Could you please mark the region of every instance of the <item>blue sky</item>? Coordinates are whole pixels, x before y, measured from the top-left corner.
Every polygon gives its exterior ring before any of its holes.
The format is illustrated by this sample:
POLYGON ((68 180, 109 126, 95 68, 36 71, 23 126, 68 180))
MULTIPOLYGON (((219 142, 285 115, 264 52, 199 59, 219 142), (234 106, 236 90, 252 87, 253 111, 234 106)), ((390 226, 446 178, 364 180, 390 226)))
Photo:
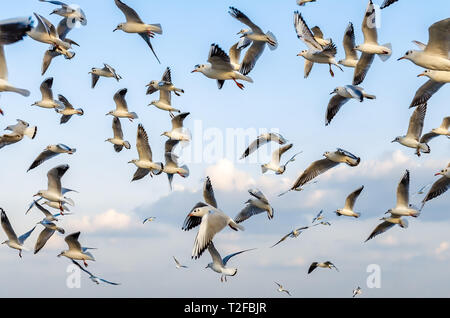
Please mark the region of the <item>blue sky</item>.
MULTIPOLYGON (((357 44, 362 42, 361 22, 367 5, 365 0, 332 1, 322 0, 299 8, 294 1, 153 1, 131 0, 124 1, 138 12, 144 22, 162 24, 163 34, 151 40, 162 64, 158 63, 144 41, 137 35, 111 31, 125 18, 112 0, 79 1, 88 19, 87 26, 71 31, 68 36, 80 44, 73 59, 55 58, 45 76, 40 75, 42 57, 48 45, 28 39, 5 48, 10 82, 31 91, 29 98, 9 93, 1 93, 0 106, 6 113, 0 120, 3 128, 20 118, 39 128, 35 140, 26 139, 1 150, 2 181, 0 185, 1 205, 7 212, 16 232, 23 233, 40 220, 39 211, 23 215, 34 193, 46 186, 46 171, 59 164, 68 163, 70 168, 62 180, 64 186, 79 190, 72 197, 76 203, 72 214, 59 224, 69 233, 80 230, 83 245, 99 247, 95 252, 97 261, 89 267, 93 272, 122 283, 119 287, 96 286, 83 277, 82 289, 68 289, 65 284, 67 260, 54 257, 65 247, 63 238, 55 236, 39 254, 26 253, 23 259, 3 245, 0 251, 0 262, 9 270, 0 272, 0 278, 8 287, 0 296, 79 296, 190 297, 194 296, 237 297, 278 297, 273 281, 280 281, 296 296, 344 297, 367 278, 366 265, 373 263, 381 264, 383 271, 382 289, 364 289, 365 297, 426 296, 450 296, 450 291, 444 283, 450 275, 445 263, 450 257, 448 234, 448 193, 431 201, 418 219, 411 220, 408 230, 395 228, 371 242, 362 243, 384 212, 395 204, 395 189, 405 169, 410 169, 412 191, 436 179, 432 175, 448 163, 450 151, 447 139, 438 138, 430 142, 431 154, 417 158, 413 150, 389 141, 406 132, 412 110, 407 108, 415 92, 426 80, 415 76, 423 70, 410 62, 395 60, 414 47, 412 40, 427 42, 429 25, 446 17, 447 0, 434 0, 432 6, 419 0, 401 1, 382 11, 379 43, 392 43, 393 55, 386 63, 376 58, 362 86, 369 93, 377 96, 376 100, 347 102, 328 127, 323 124, 330 93, 335 87, 352 83, 353 70, 346 68, 331 78, 326 65, 315 65, 308 79, 303 78, 304 59, 295 55, 306 47, 297 37, 293 25, 293 11, 300 10, 309 27, 320 26, 326 38, 332 38, 338 47, 338 59, 343 58, 342 36, 349 21, 354 23, 357 44), (159 79, 167 66, 171 66, 173 83, 186 91, 181 97, 172 96, 172 105, 190 113, 184 124, 193 131, 195 122, 224 134, 227 129, 276 129, 295 145, 287 155, 303 150, 283 176, 261 175, 260 165, 270 159, 270 153, 262 148, 258 162, 242 162, 224 155, 213 162, 187 162, 191 175, 185 179, 174 176, 174 191, 170 193, 166 176, 129 183, 136 167, 126 163, 137 156, 135 145, 137 124, 142 123, 147 130, 154 157, 163 159, 165 137, 159 134, 171 128, 168 113, 147 105, 158 95, 145 96, 146 85, 150 80, 159 79), (232 233, 227 228, 215 238, 215 244, 222 256, 242 248, 259 247, 256 251, 236 257, 231 264, 239 268, 238 274, 222 285, 217 274, 204 268, 211 259, 207 252, 197 262, 189 260, 195 233, 181 231, 182 222, 192 206, 201 199, 202 178, 210 174, 220 207, 231 217, 238 213, 248 198, 247 188, 258 187, 267 195, 276 212, 272 221, 261 215, 249 220, 244 233, 232 233), (198 73, 190 73, 195 64, 206 62, 210 43, 218 43, 226 52, 238 39, 237 32, 244 26, 227 13, 229 5, 237 7, 266 31, 271 30, 280 43, 276 51, 266 49, 251 74, 255 83, 246 83, 243 92, 230 81, 219 91, 215 82, 198 73), (306 190, 277 198, 310 163, 336 147, 341 147, 361 157, 361 165, 355 168, 339 167, 323 176, 306 190), (105 139, 112 136, 112 117, 104 115, 114 108, 113 93, 122 88, 129 88, 126 98, 130 110, 138 113, 139 119, 132 123, 122 120, 124 136, 133 146, 117 154, 105 139), (53 111, 29 106, 40 98, 39 84, 49 76, 54 77, 53 94, 63 94, 74 106, 84 108, 85 116, 72 118, 66 125, 59 125, 59 116, 53 111), (273 250, 267 248, 296 226, 306 225, 321 208, 326 212, 332 227, 315 227, 312 231, 273 250), (26 173, 27 168, 44 147, 60 142, 78 149, 74 156, 59 156, 26 173), (338 219, 331 212, 344 204, 345 196, 363 184, 365 188, 357 204, 362 216, 359 220, 338 219), (108 62, 123 78, 120 82, 101 77, 95 89, 91 89, 90 69, 108 62), (312 261, 331 259, 342 272, 321 271, 308 278, 305 271, 312 261), (190 269, 184 273, 172 265, 172 254, 189 264, 190 269), (141 220, 150 214, 158 217, 155 223, 140 225, 141 220), (39 290, 44 283, 50 288, 39 290)), ((37 1, 3 2, 1 19, 30 15, 34 12, 44 15, 57 25, 60 17, 49 14, 55 6, 37 1)), ((448 87, 444 87, 429 100, 424 132, 437 127, 448 113, 448 87)), ((27 243, 31 248, 38 236, 35 232, 27 243)))

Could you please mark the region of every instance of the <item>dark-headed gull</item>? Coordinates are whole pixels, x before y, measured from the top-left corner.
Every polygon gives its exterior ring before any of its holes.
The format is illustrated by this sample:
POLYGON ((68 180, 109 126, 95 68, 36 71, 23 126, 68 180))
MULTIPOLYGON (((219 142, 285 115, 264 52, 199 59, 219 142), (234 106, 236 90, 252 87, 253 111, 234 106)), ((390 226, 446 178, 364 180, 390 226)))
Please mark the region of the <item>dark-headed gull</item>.
POLYGON ((184 90, 176 87, 174 85, 172 82, 171 75, 171 71, 169 67, 168 66, 163 74, 161 81, 153 80, 149 82, 146 86, 148 88, 146 92, 147 96, 159 90, 163 90, 167 91, 174 92, 175 95, 180 96, 180 93, 184 93, 184 90))
POLYGON ((343 39, 343 43, 345 54, 345 58, 344 60, 340 60, 339 59, 338 64, 348 67, 355 68, 358 62, 358 55, 356 50, 355 49, 355 37, 353 24, 350 21, 345 31, 345 33, 343 39))
POLYGON ((119 152, 125 147, 126 149, 130 149, 131 147, 130 143, 127 141, 123 139, 123 134, 120 119, 114 116, 112 126, 114 136, 115 137, 106 139, 105 141, 111 142, 114 146, 114 151, 119 152))
POLYGON ((128 118, 131 122, 134 119, 138 118, 138 115, 134 112, 129 112, 128 109, 127 103, 125 99, 125 96, 127 92, 126 88, 122 89, 121 89, 115 93, 113 98, 116 105, 116 109, 108 112, 106 115, 110 115, 121 118, 128 118))
POLYGON ((141 179, 150 173, 150 176, 162 174, 163 164, 159 162, 153 162, 151 148, 148 140, 148 136, 142 124, 139 123, 137 133, 136 148, 138 152, 139 159, 133 159, 127 163, 133 163, 138 168, 133 176, 132 181, 141 179))
POLYGON ((118 81, 123 78, 118 74, 117 74, 114 68, 113 68, 109 65, 105 63, 103 68, 96 68, 94 66, 88 74, 91 74, 92 80, 91 88, 95 87, 100 77, 115 78, 117 82, 118 81))
POLYGON ((253 83, 253 80, 249 77, 235 70, 235 68, 231 62, 230 57, 215 43, 211 44, 208 56, 208 64, 199 64, 195 65, 195 69, 191 73, 195 72, 199 72, 209 78, 217 80, 217 84, 219 89, 221 89, 226 79, 227 80, 233 80, 240 89, 244 89, 244 85, 236 81, 238 80, 242 80, 253 83))
POLYGON ((242 253, 253 250, 255 249, 250 249, 244 250, 237 252, 228 255, 222 259, 222 258, 212 242, 208 245, 208 250, 212 258, 212 262, 207 264, 206 268, 210 268, 217 273, 221 274, 221 279, 220 277, 221 282, 227 281, 227 276, 235 276, 237 272, 237 268, 232 268, 226 267, 228 261, 233 257, 242 253))
POLYGON ((116 28, 112 31, 121 30, 127 33, 137 33, 143 38, 150 48, 160 64, 160 61, 155 52, 149 39, 154 36, 155 33, 162 34, 162 29, 160 24, 145 24, 141 19, 134 9, 131 8, 119 0, 114 0, 117 7, 122 11, 126 18, 126 22, 118 24, 116 28))
POLYGON ((354 205, 357 199, 364 188, 364 186, 361 186, 361 187, 357 189, 347 196, 345 203, 345 205, 343 209, 338 209, 335 211, 338 216, 344 215, 347 216, 355 217, 356 218, 360 217, 360 213, 355 212, 353 211, 354 205))
POLYGON ((427 45, 418 41, 412 41, 422 50, 410 50, 406 52, 404 56, 399 58, 398 60, 406 59, 421 67, 428 69, 446 71, 450 71, 450 61, 449 57, 450 45, 450 18, 445 19, 437 22, 430 26, 428 30, 429 32, 429 40, 427 45))
POLYGON ((38 156, 33 162, 28 169, 27 172, 35 168, 40 165, 44 162, 60 154, 62 154, 66 153, 70 155, 76 152, 76 149, 61 143, 59 143, 59 144, 47 146, 38 156))
POLYGON ((446 168, 442 169, 442 170, 435 174, 435 176, 441 175, 441 178, 440 178, 435 182, 433 184, 425 197, 422 202, 422 209, 424 205, 427 201, 428 201, 439 196, 444 193, 449 189, 450 185, 450 163, 449 163, 446 168))
POLYGON ((60 120, 60 124, 63 124, 68 122, 72 116, 76 114, 76 115, 81 116, 85 113, 84 112, 82 108, 75 109, 72 105, 63 95, 59 94, 57 99, 66 107, 63 109, 55 109, 57 113, 61 114, 62 116, 60 120))
POLYGON ((200 257, 204 251, 212 241, 215 235, 224 229, 227 225, 232 229, 236 231, 240 230, 243 231, 244 227, 238 224, 221 210, 211 204, 216 204, 216 202, 210 179, 207 177, 205 181, 204 192, 204 198, 207 203, 200 202, 195 205, 184 221, 182 229, 188 231, 198 226, 200 227, 196 236, 192 252, 192 258, 196 259, 200 257), (205 196, 205 191, 207 192, 205 196))
POLYGON ((161 134, 161 136, 165 136, 169 138, 169 139, 183 141, 189 141, 191 138, 188 130, 183 127, 183 122, 185 119, 190 113, 188 112, 184 112, 172 118, 171 122, 172 124, 172 130, 170 131, 166 131, 161 134))
POLYGON ((59 257, 64 256, 70 259, 75 260, 82 260, 86 268, 88 265, 86 260, 95 261, 94 256, 87 250, 96 248, 89 248, 81 246, 78 240, 80 233, 79 231, 68 235, 65 237, 65 241, 70 249, 63 251, 57 255, 59 257))
POLYGON ((17 237, 13 229, 5 212, 2 208, 0 208, 1 214, 1 223, 2 227, 6 234, 8 238, 9 239, 1 243, 6 244, 11 248, 19 250, 19 256, 22 257, 22 250, 26 249, 23 245, 26 239, 28 238, 35 228, 34 226, 30 231, 29 231, 19 237, 17 237))
POLYGON ((427 104, 425 103, 418 106, 414 111, 410 118, 407 134, 403 136, 398 136, 390 142, 397 142, 406 147, 412 148, 416 150, 416 154, 420 157, 421 153, 430 153, 430 148, 428 144, 424 142, 421 142, 421 137, 427 108, 427 104))
POLYGON ((260 190, 256 189, 252 189, 248 190, 249 194, 257 199, 250 199, 246 201, 246 205, 234 219, 235 222, 238 223, 242 222, 254 215, 266 212, 269 220, 273 218, 274 214, 274 211, 268 200, 260 190))
POLYGON ((338 271, 339 271, 335 265, 331 262, 329 261, 325 261, 327 262, 313 262, 310 266, 308 270, 308 274, 309 274, 313 271, 318 267, 323 268, 330 268, 328 269, 335 268, 337 272, 338 271))
POLYGON ((351 85, 344 85, 346 86, 341 86, 334 89, 330 94, 335 94, 330 100, 327 107, 325 122, 325 125, 329 125, 332 120, 337 113, 344 104, 351 99, 358 99, 361 103, 365 99, 376 99, 376 95, 371 95, 366 93, 363 88, 357 86, 351 85))
POLYGON ((171 117, 174 117, 173 112, 181 113, 180 109, 174 108, 171 104, 171 91, 169 90, 161 90, 160 89, 159 100, 154 100, 149 104, 147 105, 149 106, 153 105, 158 108, 165 111, 168 111, 171 117))
POLYGON ((34 102, 31 106, 38 106, 43 108, 56 109, 63 109, 64 107, 63 103, 57 100, 53 100, 53 93, 52 88, 54 79, 51 77, 46 79, 41 83, 40 88, 42 99, 39 101, 34 102))

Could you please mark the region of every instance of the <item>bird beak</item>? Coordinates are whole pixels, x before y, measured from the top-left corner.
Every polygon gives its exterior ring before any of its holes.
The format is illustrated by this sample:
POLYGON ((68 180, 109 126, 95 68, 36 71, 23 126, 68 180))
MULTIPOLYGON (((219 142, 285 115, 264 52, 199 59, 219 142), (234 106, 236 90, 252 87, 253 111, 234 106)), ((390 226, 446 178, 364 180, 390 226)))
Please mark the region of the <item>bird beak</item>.
POLYGON ((444 174, 441 172, 437 172, 435 175, 435 176, 442 175, 444 174))
POLYGON ((392 143, 396 141, 396 140, 395 139, 390 142, 392 143))
POLYGON ((417 77, 425 76, 425 74, 423 73, 419 74, 418 73, 417 77))
POLYGON ((40 195, 37 193, 38 194, 34 194, 33 197, 40 195))
POLYGON ((114 33, 117 29, 118 30, 117 26, 113 31, 114 33))
POLYGON ((130 163, 132 163, 132 161, 127 162, 130 163))
POLYGON ((198 72, 197 70, 193 70, 192 72, 191 70, 191 73, 198 72))
POLYGON ((295 56, 300 56, 301 53, 299 53, 295 56))
POLYGON ((397 61, 399 61, 405 59, 404 55, 403 57, 398 58, 397 61))
POLYGON ((334 92, 333 90, 330 94, 330 95, 334 94, 334 92))

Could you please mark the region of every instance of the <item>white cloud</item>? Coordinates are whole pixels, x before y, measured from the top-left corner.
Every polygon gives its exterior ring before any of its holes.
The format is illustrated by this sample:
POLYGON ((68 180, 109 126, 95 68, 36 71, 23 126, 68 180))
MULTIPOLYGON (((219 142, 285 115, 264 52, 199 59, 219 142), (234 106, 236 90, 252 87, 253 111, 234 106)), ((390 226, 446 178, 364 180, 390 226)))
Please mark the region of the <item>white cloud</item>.
POLYGON ((118 212, 113 209, 111 209, 103 213, 92 216, 84 216, 79 219, 70 219, 70 227, 75 228, 79 231, 85 232, 89 232, 109 230, 124 230, 130 228, 132 225, 132 220, 131 216, 123 213, 118 212))

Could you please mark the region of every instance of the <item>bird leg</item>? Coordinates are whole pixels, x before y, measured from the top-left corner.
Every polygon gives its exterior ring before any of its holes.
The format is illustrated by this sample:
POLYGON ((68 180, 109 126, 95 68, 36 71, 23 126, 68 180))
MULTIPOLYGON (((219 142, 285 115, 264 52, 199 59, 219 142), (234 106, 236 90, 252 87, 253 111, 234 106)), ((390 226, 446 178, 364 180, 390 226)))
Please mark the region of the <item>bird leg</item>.
POLYGON ((147 31, 147 34, 152 38, 153 38, 155 34, 151 31, 149 31, 151 30, 147 31))
POLYGON ((130 122, 133 122, 133 118, 129 117, 131 118, 128 118, 130 122))
POLYGON ((61 215, 63 215, 64 210, 63 207, 62 202, 59 202, 59 210, 61 211, 61 215))
POLYGON ((420 152, 420 148, 418 146, 416 149, 416 154, 419 158, 421 156, 420 152))
POLYGON ((19 257, 22 258, 22 250, 19 250, 19 257))
POLYGON ((176 96, 180 96, 180 94, 178 92, 174 91, 174 93, 176 96))
POLYGON ((88 266, 87 262, 83 259, 83 264, 84 262, 85 267, 89 267, 88 266))
POLYGON ((184 178, 186 177, 179 172, 176 173, 178 174, 182 177, 184 178))
POLYGON ((3 110, 0 108, 0 113, 3 117, 4 113, 3 110))
POLYGON ((241 90, 244 88, 244 85, 240 83, 237 82, 236 79, 233 78, 233 80, 236 84, 241 90))
POLYGON ((221 275, 220 281, 223 282, 223 275, 221 275))
POLYGON ((332 77, 334 77, 334 72, 332 71, 331 64, 329 64, 329 71, 332 77))

